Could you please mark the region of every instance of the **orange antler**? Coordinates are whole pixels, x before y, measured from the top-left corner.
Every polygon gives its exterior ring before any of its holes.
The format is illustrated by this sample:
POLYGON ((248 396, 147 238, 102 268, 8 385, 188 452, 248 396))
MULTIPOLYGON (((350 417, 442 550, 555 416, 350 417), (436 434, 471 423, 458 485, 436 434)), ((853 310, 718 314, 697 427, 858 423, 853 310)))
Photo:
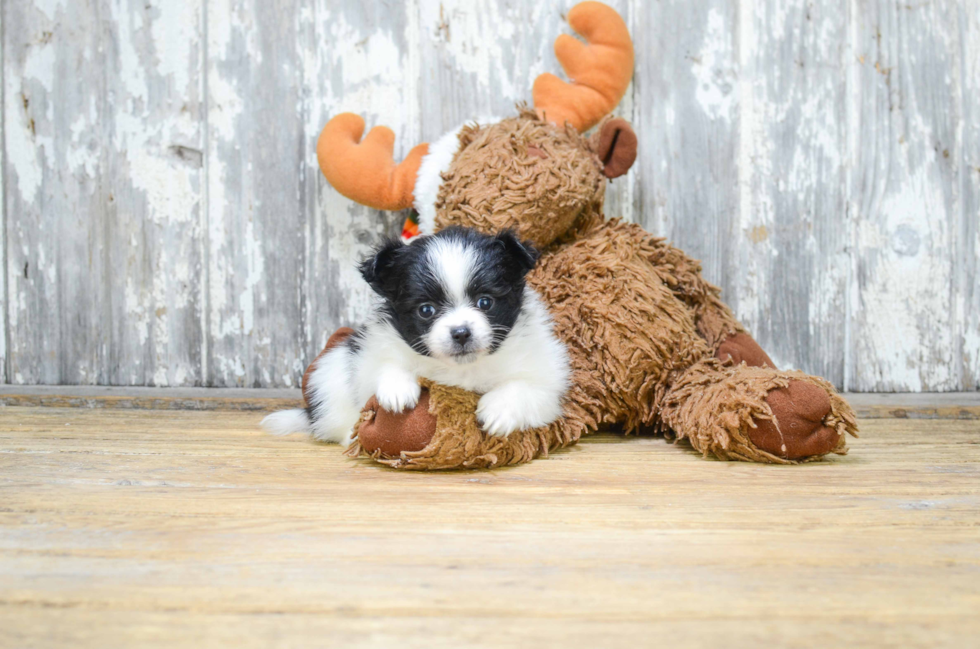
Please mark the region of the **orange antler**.
POLYGON ((535 81, 533 88, 534 105, 539 116, 559 125, 569 122, 580 132, 584 132, 596 124, 617 105, 627 89, 633 72, 634 56, 631 38, 624 22, 616 11, 598 2, 582 2, 571 9, 567 18, 571 27, 588 41, 587 46, 568 34, 561 34, 555 41, 555 54, 572 83, 566 83, 550 73, 541 74, 535 81))
POLYGON ((322 131, 317 144, 317 155, 322 172, 329 182, 343 195, 366 206, 386 210, 401 210, 412 206, 417 173, 422 159, 428 153, 428 144, 421 144, 413 148, 402 162, 396 165, 393 158, 395 136, 391 129, 383 126, 374 127, 362 141, 365 124, 360 116, 350 113, 344 113, 336 116, 329 121, 322 131))

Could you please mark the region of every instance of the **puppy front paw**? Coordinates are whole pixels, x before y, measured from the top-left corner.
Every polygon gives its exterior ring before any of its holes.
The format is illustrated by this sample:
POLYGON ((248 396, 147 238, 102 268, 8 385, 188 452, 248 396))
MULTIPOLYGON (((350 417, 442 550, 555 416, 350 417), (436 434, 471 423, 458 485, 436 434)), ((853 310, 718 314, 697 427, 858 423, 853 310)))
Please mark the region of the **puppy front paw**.
POLYGON ((513 432, 548 425, 561 413, 557 397, 554 404, 543 403, 544 397, 526 386, 510 385, 485 393, 479 401, 476 413, 477 419, 486 433, 498 437, 505 437, 513 432))
POLYGON ((400 413, 417 405, 422 390, 416 379, 407 373, 403 375, 391 373, 383 375, 379 381, 375 396, 380 406, 387 411, 394 413, 400 413))

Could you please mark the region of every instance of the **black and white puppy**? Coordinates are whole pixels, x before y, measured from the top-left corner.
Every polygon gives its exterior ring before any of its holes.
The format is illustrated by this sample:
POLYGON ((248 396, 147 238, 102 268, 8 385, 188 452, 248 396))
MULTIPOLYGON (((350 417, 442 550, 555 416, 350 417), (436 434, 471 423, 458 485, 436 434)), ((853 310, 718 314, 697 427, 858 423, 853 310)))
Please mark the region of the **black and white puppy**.
POLYGON ((452 227, 433 235, 419 237, 407 245, 396 239, 386 243, 360 265, 361 274, 381 299, 370 322, 321 358, 310 376, 308 408, 273 413, 262 422, 265 429, 277 434, 309 432, 318 440, 348 443, 362 407, 373 394, 381 406, 392 413, 415 407, 420 395, 419 377, 481 393, 476 418, 487 433, 497 436, 549 424, 561 415, 563 397, 570 379, 566 349, 554 335, 551 318, 535 292, 525 284, 525 277, 537 261, 537 252, 508 231, 492 237, 471 229, 452 227))

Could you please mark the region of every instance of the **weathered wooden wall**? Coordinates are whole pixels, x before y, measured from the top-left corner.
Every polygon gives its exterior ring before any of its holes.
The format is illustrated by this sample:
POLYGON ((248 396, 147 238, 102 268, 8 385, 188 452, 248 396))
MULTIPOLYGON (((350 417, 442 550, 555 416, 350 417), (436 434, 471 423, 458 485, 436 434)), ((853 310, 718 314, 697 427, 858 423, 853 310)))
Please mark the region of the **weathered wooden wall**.
MULTIPOLYGON (((330 115, 349 109, 396 130, 398 154, 474 116, 510 113, 541 71, 560 71, 550 48, 571 1, 510 0, 4 0, 2 13, 3 137, 3 279, 0 350, 6 382, 147 385, 296 386, 304 366, 334 328, 363 316, 368 296, 352 265, 383 233, 396 231, 403 217, 359 207, 332 191, 317 171, 313 143, 330 115)), ((641 158, 631 174, 613 183, 606 211, 644 224, 703 260, 706 276, 724 288, 726 298, 779 364, 817 373, 850 390, 980 390, 980 0, 620 0, 613 3, 631 27, 638 55, 634 83, 616 112, 632 120, 641 138, 641 158)))

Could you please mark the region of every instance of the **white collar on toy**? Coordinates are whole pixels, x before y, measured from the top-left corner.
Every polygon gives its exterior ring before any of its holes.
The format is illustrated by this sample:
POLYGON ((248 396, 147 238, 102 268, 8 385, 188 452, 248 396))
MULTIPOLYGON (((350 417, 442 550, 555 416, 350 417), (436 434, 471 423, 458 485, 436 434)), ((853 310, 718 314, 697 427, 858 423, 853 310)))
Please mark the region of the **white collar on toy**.
POLYGON ((459 135, 464 126, 471 124, 484 125, 493 124, 502 120, 496 117, 486 117, 465 122, 455 129, 445 134, 429 146, 429 151, 423 158, 418 171, 414 191, 414 206, 418 214, 419 234, 433 234, 435 229, 436 202, 442 182, 442 174, 447 172, 459 148, 459 135))

